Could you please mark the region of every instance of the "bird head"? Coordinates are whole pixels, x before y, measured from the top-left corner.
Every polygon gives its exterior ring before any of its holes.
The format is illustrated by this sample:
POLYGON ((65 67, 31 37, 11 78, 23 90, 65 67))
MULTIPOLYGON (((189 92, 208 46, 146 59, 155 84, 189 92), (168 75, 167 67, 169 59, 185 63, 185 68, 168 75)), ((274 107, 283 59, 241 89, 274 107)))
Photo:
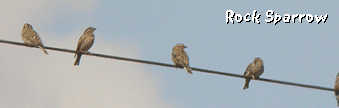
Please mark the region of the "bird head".
POLYGON ((26 22, 23 26, 23 28, 29 28, 33 29, 31 25, 27 23, 26 22))
POLYGON ((93 33, 96 29, 97 28, 89 27, 85 30, 84 34, 85 33, 93 33))
POLYGON ((262 61, 261 58, 258 57, 254 59, 254 63, 256 63, 260 61, 262 61))
POLYGON ((188 47, 184 45, 185 44, 180 43, 175 46, 179 47, 177 48, 184 49, 188 47))

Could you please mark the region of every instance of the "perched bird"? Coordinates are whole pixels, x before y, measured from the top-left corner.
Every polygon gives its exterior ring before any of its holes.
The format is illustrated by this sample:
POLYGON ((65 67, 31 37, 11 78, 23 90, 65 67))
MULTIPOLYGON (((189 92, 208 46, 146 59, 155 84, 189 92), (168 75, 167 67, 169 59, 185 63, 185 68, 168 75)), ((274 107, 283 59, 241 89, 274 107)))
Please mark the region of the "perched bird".
POLYGON ((258 79, 261 74, 263 74, 264 70, 263 62, 262 59, 258 58, 255 58, 253 62, 248 65, 245 72, 244 72, 243 76, 246 77, 245 82, 245 84, 243 88, 244 90, 248 88, 249 87, 249 83, 251 79, 258 79))
POLYGON ((44 53, 48 55, 47 51, 46 51, 42 42, 39 36, 36 31, 33 30, 33 28, 30 24, 26 23, 23 26, 23 28, 21 34, 22 39, 24 43, 32 47, 39 47, 44 53))
POLYGON ((93 32, 97 29, 96 28, 90 27, 88 27, 84 32, 82 36, 80 38, 77 45, 76 52, 75 56, 73 57, 76 57, 76 61, 75 61, 74 65, 79 65, 80 59, 82 54, 84 53, 88 53, 87 51, 91 48, 94 42, 94 38, 95 39, 93 32))
POLYGON ((336 99, 337 101, 337 105, 339 108, 339 71, 338 74, 337 74, 334 87, 336 99))
POLYGON ((185 51, 184 52, 185 47, 186 49, 187 47, 180 43, 176 45, 175 45, 172 50, 172 60, 174 63, 176 67, 183 68, 189 73, 192 74, 192 70, 189 65, 189 58, 185 51))

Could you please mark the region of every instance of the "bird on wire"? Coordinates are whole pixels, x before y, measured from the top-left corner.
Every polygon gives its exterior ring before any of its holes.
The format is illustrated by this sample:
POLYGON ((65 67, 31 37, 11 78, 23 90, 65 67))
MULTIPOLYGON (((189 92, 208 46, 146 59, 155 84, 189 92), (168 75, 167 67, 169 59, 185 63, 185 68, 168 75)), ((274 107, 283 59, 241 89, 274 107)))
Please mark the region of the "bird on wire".
POLYGON ((177 44, 173 47, 172 52, 172 60, 174 63, 176 67, 183 68, 190 74, 194 74, 192 72, 192 70, 189 65, 189 58, 187 54, 184 50, 184 49, 188 47, 180 43, 178 44, 177 44))
POLYGON ((251 79, 258 79, 260 75, 262 75, 264 71, 264 69, 263 60, 261 58, 257 57, 258 58, 255 58, 253 62, 248 65, 243 75, 245 78, 245 84, 243 88, 244 91, 246 89, 249 88, 249 84, 251 79))
POLYGON ((79 39, 76 50, 76 53, 74 57, 76 57, 76 59, 74 65, 77 66, 79 65, 81 56, 84 53, 88 53, 86 54, 90 53, 87 51, 93 46, 95 37, 94 36, 93 32, 97 29, 96 28, 90 27, 88 27, 84 32, 82 36, 79 39))
POLYGON ((26 22, 23 26, 22 32, 21 33, 21 37, 23 41, 26 45, 29 45, 31 47, 37 47, 41 49, 44 53, 48 55, 47 51, 45 49, 40 37, 39 36, 35 30, 34 32, 32 25, 31 25, 27 23, 26 22))

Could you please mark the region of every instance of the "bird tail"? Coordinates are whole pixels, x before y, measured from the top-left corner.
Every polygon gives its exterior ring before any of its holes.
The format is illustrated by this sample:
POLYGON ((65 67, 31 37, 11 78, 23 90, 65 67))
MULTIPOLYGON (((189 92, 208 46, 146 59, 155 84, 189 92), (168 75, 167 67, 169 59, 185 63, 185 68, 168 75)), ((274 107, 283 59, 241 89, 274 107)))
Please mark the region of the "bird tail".
POLYGON ((48 54, 44 47, 39 45, 38 47, 47 55, 48 55, 48 54))
POLYGON ((74 66, 78 66, 80 62, 80 59, 82 54, 77 54, 76 60, 74 64, 74 66))
POLYGON ((193 70, 189 67, 184 67, 184 68, 189 74, 193 74, 192 71, 193 70))
POLYGON ((245 80, 245 84, 243 88, 243 90, 248 89, 249 88, 249 84, 251 79, 250 78, 246 78, 245 80))

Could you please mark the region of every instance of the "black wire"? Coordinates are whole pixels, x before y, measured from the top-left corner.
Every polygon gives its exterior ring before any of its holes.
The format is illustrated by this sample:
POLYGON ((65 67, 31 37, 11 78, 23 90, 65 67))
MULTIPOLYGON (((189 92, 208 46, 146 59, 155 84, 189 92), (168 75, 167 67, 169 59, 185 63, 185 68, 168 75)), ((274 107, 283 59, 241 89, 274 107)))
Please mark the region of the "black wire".
MULTIPOLYGON (((131 61, 133 62, 149 64, 161 66, 168 67, 176 68, 175 65, 171 64, 156 62, 151 61, 134 59, 121 57, 108 55, 93 53, 86 54, 85 52, 86 55, 90 55, 99 57, 115 59, 127 61, 131 61)), ((334 91, 334 89, 332 88, 323 87, 311 85, 302 84, 290 82, 276 80, 263 78, 258 78, 260 79, 253 79, 251 80, 256 80, 269 82, 273 83, 289 85, 293 86, 297 86, 307 88, 309 88, 321 90, 334 91)), ((223 72, 210 70, 197 68, 192 67, 191 66, 192 70, 207 73, 216 74, 221 75, 234 77, 241 78, 246 78, 242 75, 236 74, 223 72)), ((57 48, 45 46, 45 49, 47 49, 64 52, 75 53, 75 50, 64 49, 62 48, 57 48)), ((23 46, 29 46, 23 43, 10 41, 0 39, 0 42, 3 43, 18 45, 23 46)), ((39 47, 34 47, 37 48, 39 47)))

